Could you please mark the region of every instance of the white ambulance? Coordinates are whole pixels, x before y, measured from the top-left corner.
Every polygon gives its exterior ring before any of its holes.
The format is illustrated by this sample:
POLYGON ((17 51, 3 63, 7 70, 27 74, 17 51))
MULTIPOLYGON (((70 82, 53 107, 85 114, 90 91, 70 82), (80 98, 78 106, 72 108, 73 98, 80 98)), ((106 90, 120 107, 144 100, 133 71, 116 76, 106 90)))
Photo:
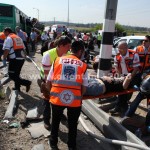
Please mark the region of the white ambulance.
POLYGON ((67 31, 67 27, 64 25, 58 24, 54 24, 56 25, 52 25, 51 28, 51 29, 49 34, 50 38, 54 38, 53 37, 54 30, 57 34, 57 36, 59 36, 63 33, 61 32, 67 31))

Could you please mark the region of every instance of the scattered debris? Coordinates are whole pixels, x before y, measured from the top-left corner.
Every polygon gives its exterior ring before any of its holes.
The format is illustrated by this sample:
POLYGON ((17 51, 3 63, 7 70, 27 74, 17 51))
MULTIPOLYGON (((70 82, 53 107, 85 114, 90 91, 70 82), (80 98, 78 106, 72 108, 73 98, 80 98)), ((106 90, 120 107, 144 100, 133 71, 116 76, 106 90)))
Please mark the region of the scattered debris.
POLYGON ((33 139, 34 137, 34 139, 37 138, 38 138, 44 135, 44 137, 48 137, 50 134, 50 132, 44 128, 44 123, 43 122, 39 122, 37 123, 33 123, 32 122, 31 127, 27 128, 27 129, 30 133, 33 139))
POLYGON ((0 86, 1 86, 5 84, 10 81, 9 77, 5 77, 1 79, 0 82, 0 86))
POLYGON ((11 128, 19 128, 20 127, 20 123, 13 123, 8 126, 11 128))
POLYGON ((42 144, 37 144, 39 145, 35 145, 31 150, 44 150, 44 145, 42 144))
POLYGON ((27 114, 26 119, 31 119, 29 120, 33 119, 37 119, 38 117, 38 108, 36 107, 31 109, 27 112, 27 114))
POLYGON ((4 120, 1 122, 8 124, 9 122, 9 120, 4 120))

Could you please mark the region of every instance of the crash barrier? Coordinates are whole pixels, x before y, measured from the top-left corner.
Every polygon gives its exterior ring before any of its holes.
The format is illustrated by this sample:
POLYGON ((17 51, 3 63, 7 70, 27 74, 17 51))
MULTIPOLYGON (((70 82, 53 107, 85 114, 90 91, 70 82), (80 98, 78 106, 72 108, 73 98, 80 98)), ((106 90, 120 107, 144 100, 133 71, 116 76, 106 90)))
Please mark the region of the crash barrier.
POLYGON ((90 135, 95 138, 99 140, 101 140, 108 143, 113 144, 119 145, 123 145, 131 147, 136 148, 143 150, 150 150, 150 148, 146 147, 142 145, 137 144, 129 142, 117 140, 110 139, 100 136, 97 135, 92 132, 88 127, 82 118, 83 117, 79 117, 79 120, 83 127, 89 135, 90 135))
MULTIPOLYGON (((138 144, 144 147, 148 148, 143 141, 142 141, 138 138, 132 133, 128 130, 126 129, 121 125, 114 119, 106 113, 100 109, 95 105, 93 101, 89 100, 85 100, 87 101, 83 101, 82 105, 82 109, 83 113, 87 115, 97 127, 98 129, 102 131, 102 133, 106 136, 104 137, 109 137, 109 138, 123 141, 127 141, 136 144, 138 144)), ((134 149, 135 150, 135 148, 128 148, 127 146, 123 145, 121 145, 121 149, 132 150, 134 149)))

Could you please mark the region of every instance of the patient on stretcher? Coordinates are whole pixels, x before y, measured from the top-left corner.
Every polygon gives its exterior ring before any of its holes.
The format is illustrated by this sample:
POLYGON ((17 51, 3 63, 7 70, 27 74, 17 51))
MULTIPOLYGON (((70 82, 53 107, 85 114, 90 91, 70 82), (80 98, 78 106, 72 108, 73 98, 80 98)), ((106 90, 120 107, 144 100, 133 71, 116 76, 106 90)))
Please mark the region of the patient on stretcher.
POLYGON ((88 81, 89 81, 89 84, 87 88, 86 89, 86 94, 85 92, 84 96, 96 96, 107 93, 112 92, 120 92, 126 89, 133 88, 135 84, 136 85, 139 86, 141 82, 141 78, 140 74, 138 74, 129 82, 128 83, 128 78, 130 81, 130 77, 129 76, 117 78, 110 77, 108 76, 104 76, 98 79, 99 78, 96 78, 90 77, 88 81))

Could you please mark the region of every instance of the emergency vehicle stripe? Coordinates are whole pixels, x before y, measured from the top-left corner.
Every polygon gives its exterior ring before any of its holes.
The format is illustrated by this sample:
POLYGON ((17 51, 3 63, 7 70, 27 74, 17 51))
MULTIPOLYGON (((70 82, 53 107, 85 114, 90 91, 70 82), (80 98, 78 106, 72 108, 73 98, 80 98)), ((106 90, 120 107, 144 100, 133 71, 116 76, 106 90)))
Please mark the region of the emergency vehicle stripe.
MULTIPOLYGON (((60 93, 50 92, 50 96, 54 96, 60 98, 60 93)), ((74 94, 74 100, 81 100, 82 98, 82 96, 75 96, 74 94)))

